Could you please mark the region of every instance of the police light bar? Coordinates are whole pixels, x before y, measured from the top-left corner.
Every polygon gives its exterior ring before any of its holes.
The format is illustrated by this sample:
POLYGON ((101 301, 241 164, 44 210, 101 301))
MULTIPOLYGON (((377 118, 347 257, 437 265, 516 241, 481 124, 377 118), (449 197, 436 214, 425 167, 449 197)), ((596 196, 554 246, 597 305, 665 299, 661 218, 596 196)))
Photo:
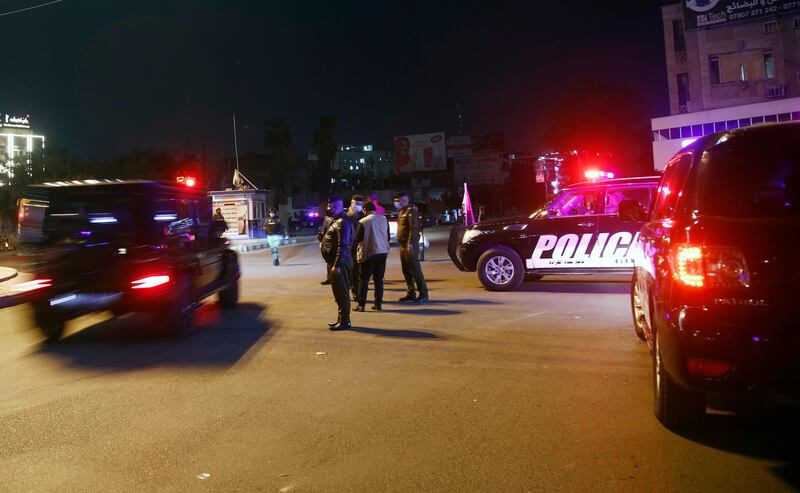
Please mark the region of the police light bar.
POLYGON ((195 187, 197 184, 197 180, 195 177, 191 176, 179 176, 175 178, 177 182, 184 185, 188 187, 195 187))
POLYGON ((591 169, 586 171, 585 171, 584 175, 586 179, 593 181, 604 179, 611 179, 615 176, 613 172, 602 171, 602 170, 591 169))

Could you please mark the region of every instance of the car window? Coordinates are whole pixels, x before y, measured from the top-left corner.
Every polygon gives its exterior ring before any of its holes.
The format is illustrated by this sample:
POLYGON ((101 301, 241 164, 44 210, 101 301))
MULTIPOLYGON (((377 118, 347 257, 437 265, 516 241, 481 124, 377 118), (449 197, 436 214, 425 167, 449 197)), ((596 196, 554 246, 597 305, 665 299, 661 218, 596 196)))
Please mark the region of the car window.
POLYGON ((609 187, 606 191, 604 209, 604 214, 617 214, 619 205, 624 200, 634 200, 639 203, 646 214, 649 212, 650 200, 650 187, 643 187, 620 186, 618 187, 609 187))
POLYGON ((164 235, 169 236, 177 236, 189 232, 190 228, 195 225, 195 219, 192 213, 189 200, 181 198, 162 198, 154 201, 154 214, 153 219, 156 224, 161 227, 164 235))
POLYGON ((778 217, 800 217, 800 138, 796 137, 785 141, 757 142, 761 145, 730 145, 709 151, 709 158, 702 175, 700 194, 700 209, 703 214, 728 217, 747 218, 778 217))
POLYGON ((657 189, 657 194, 653 208, 653 213, 652 218, 655 220, 668 218, 672 217, 682 192, 690 171, 693 157, 692 153, 684 153, 673 158, 667 166, 657 189))
POLYGON ((582 190, 566 191, 554 199, 547 207, 548 216, 553 217, 563 217, 593 215, 597 213, 598 207, 598 190, 593 189, 589 190, 582 190))

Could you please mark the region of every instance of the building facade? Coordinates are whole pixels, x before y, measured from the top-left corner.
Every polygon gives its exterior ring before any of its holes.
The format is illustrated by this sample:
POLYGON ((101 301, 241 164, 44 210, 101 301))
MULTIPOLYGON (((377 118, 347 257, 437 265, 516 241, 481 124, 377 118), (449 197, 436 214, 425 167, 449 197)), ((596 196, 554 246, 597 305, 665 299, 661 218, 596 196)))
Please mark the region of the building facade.
MULTIPOLYGON (((45 144, 44 136, 35 134, 31 128, 30 115, 13 115, 5 113, 0 113, 0 186, 8 184, 13 177, 16 165, 22 164, 30 166, 32 155, 43 155, 45 144)), ((28 169, 24 171, 30 174, 32 170, 28 169)))
POLYGON ((393 170, 394 154, 392 150, 369 144, 365 145, 343 145, 338 148, 335 159, 331 163, 331 179, 336 188, 359 190, 366 188, 381 187, 391 178, 393 170))
POLYGON ((657 169, 661 169, 676 151, 693 139, 717 131, 767 122, 800 119, 800 41, 800 2, 777 0, 770 2, 745 2, 730 0, 684 0, 680 3, 662 6, 662 13, 671 116, 652 119, 654 161, 657 169))

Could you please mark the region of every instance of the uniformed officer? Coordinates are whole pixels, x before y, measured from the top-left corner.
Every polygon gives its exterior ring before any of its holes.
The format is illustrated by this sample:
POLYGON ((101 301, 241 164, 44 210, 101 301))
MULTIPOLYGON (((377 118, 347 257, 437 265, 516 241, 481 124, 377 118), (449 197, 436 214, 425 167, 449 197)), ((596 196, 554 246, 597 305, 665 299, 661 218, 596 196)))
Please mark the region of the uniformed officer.
MULTIPOLYGON (((352 238, 355 238, 356 231, 360 220, 365 217, 364 208, 365 197, 357 194, 352 196, 350 205, 346 213, 352 228, 352 238)), ((351 283, 351 291, 354 301, 358 300, 360 277, 360 264, 357 262, 353 262, 353 267, 350 273, 349 279, 351 283)), ((354 240, 351 255, 355 260, 356 254, 356 243, 354 240)))
POLYGON ((327 265, 333 294, 338 307, 338 317, 337 322, 329 323, 329 330, 345 330, 351 328, 350 315, 349 277, 353 262, 352 254, 353 228, 344 210, 342 198, 338 196, 332 196, 329 200, 332 220, 325 232, 321 241, 321 251, 327 265))
POLYGON ((279 248, 282 240, 289 238, 282 223, 278 217, 277 212, 275 208, 270 208, 269 213, 264 225, 264 228, 267 234, 267 240, 270 247, 274 266, 280 265, 279 258, 279 248))
POLYGON ((402 271, 407 285, 407 294, 398 301, 404 302, 423 302, 428 301, 429 297, 427 286, 419 261, 418 254, 420 234, 418 211, 410 202, 410 198, 408 192, 400 192, 395 195, 394 205, 398 210, 397 224, 397 239, 400 246, 401 262, 402 271), (419 296, 415 295, 418 290, 419 296))

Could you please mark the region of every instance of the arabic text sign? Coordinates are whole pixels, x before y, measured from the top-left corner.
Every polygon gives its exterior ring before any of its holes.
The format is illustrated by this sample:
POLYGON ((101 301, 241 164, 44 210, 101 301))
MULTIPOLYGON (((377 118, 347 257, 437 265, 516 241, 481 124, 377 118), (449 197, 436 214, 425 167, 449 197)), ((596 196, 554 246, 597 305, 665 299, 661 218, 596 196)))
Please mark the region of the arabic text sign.
POLYGON ((800 10, 800 0, 684 0, 683 7, 684 21, 687 30, 724 25, 729 23, 749 20, 766 16, 772 16, 800 10))

